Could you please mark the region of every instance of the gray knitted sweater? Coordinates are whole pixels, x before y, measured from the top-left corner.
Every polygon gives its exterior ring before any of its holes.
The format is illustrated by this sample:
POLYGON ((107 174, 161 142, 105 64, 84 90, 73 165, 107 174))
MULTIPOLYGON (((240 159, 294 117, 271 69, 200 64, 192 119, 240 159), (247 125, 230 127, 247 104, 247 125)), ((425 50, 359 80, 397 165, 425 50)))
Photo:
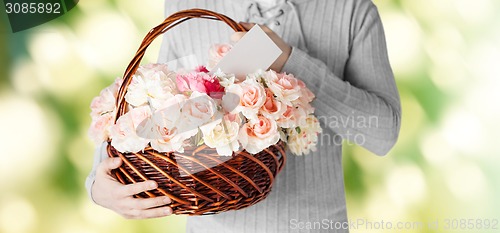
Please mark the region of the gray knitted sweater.
MULTIPOLYGON (((342 161, 342 140, 349 140, 379 155, 385 155, 396 142, 400 128, 401 112, 399 97, 387 55, 384 32, 377 9, 370 0, 283 0, 271 13, 262 11, 254 1, 246 0, 165 0, 166 15, 182 9, 203 8, 222 13, 238 21, 247 21, 267 24, 288 43, 294 48, 283 70, 303 80, 316 96, 313 106, 323 128, 317 151, 305 156, 289 155, 284 169, 276 178, 273 189, 267 199, 246 209, 207 216, 187 217, 187 233, 236 232, 256 233, 307 232, 348 232, 342 161)), ((194 54, 200 63, 207 60, 209 46, 216 43, 227 42, 232 32, 228 26, 220 22, 198 19, 185 22, 165 34, 158 62, 165 62, 194 54)), ((98 149, 95 157, 94 168, 88 177, 86 186, 89 191, 94 179, 96 166, 106 156, 104 150, 98 149)))

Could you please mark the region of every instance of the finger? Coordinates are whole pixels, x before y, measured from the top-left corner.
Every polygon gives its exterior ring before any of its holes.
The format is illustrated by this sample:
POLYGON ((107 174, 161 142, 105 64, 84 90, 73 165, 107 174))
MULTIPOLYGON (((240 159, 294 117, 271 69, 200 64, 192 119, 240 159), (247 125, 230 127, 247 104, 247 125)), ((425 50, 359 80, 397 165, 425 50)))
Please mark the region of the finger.
POLYGON ((125 185, 121 187, 120 194, 124 197, 132 196, 139 193, 150 190, 155 189, 159 186, 158 185, 155 181, 151 180, 146 181, 132 184, 125 185))
POLYGON ((171 203, 171 199, 169 197, 161 196, 162 197, 148 198, 141 199, 137 198, 133 198, 130 204, 133 209, 138 209, 136 208, 143 209, 148 209, 158 207, 160 207, 171 203))
POLYGON ((112 169, 115 169, 119 167, 122 163, 122 162, 121 158, 117 157, 113 158, 108 158, 102 161, 99 165, 97 169, 98 171, 99 172, 103 174, 109 174, 112 169))
POLYGON ((156 208, 144 210, 132 210, 130 215, 131 215, 132 218, 139 219, 155 218, 168 216, 172 214, 172 209, 169 207, 162 207, 160 208, 156 208))
POLYGON ((273 32, 268 26, 264 25, 260 25, 260 26, 264 32, 268 33, 268 34, 273 32))
POLYGON ((233 42, 237 42, 247 33, 245 32, 237 32, 233 33, 233 34, 230 39, 233 42))
POLYGON ((250 30, 254 25, 255 27, 255 23, 241 22, 238 23, 243 26, 245 29, 250 30))

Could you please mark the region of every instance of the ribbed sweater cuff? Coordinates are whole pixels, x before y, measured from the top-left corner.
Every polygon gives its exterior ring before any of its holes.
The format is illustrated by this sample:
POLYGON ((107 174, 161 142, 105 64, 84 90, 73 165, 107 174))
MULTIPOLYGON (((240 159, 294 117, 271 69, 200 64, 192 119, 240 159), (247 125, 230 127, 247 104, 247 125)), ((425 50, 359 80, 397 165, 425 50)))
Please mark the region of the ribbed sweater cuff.
POLYGON ((92 196, 92 187, 95 181, 96 174, 98 167, 98 166, 103 160, 107 158, 107 154, 106 149, 107 144, 108 143, 104 142, 103 143, 97 146, 94 153, 94 161, 92 170, 87 177, 85 181, 85 185, 88 195, 89 199, 93 202, 97 204, 92 196))
POLYGON ((303 51, 296 47, 292 47, 292 50, 290 55, 287 61, 284 66, 283 65, 282 71, 296 75, 300 75, 301 71, 301 66, 302 68, 304 64, 304 61, 308 59, 309 55, 303 51))

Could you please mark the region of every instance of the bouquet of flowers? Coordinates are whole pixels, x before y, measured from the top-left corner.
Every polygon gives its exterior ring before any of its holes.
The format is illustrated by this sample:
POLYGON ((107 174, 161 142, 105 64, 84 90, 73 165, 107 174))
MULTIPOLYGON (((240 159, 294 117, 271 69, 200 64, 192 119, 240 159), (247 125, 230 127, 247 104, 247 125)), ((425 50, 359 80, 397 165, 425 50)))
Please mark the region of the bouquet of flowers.
MULTIPOLYGON (((184 152, 184 148, 205 145, 216 150, 218 155, 231 156, 234 152, 245 150, 252 154, 258 153, 281 140, 285 142, 290 151, 297 155, 303 155, 315 150, 321 128, 317 119, 313 114, 315 109, 310 105, 315 96, 302 81, 291 74, 260 70, 245 76, 244 80, 240 80, 233 74, 227 74, 219 70, 212 73, 203 65, 191 71, 172 71, 164 64, 148 64, 138 68, 129 86, 125 97, 128 111, 114 122, 116 111, 116 101, 118 90, 122 83, 123 78, 117 78, 113 84, 102 91, 91 103, 91 113, 92 121, 89 133, 95 142, 110 141, 112 146, 122 153, 142 151, 149 146, 159 152, 184 152)), ((212 68, 232 47, 227 44, 217 44, 210 49, 208 67, 212 68)))
POLYGON ((91 103, 92 121, 89 134, 96 143, 106 142, 108 157, 118 157, 124 161, 120 167, 111 172, 121 184, 130 184, 150 180, 157 182, 158 188, 134 195, 140 198, 167 196, 173 201, 169 205, 175 214, 202 215, 219 213, 224 211, 242 209, 264 200, 270 192, 276 177, 286 164, 287 150, 297 155, 307 154, 315 150, 321 128, 318 119, 313 115, 314 109, 311 105, 314 95, 301 80, 290 74, 259 70, 236 75, 219 70, 216 66, 224 63, 220 60, 233 48, 227 44, 217 44, 209 50, 210 58, 206 65, 183 70, 170 68, 165 64, 150 64, 139 66, 147 48, 154 39, 188 19, 199 18, 221 21, 236 31, 247 31, 244 27, 225 15, 203 9, 188 9, 174 13, 148 32, 128 66, 122 78, 117 78, 113 84, 103 90, 91 103))

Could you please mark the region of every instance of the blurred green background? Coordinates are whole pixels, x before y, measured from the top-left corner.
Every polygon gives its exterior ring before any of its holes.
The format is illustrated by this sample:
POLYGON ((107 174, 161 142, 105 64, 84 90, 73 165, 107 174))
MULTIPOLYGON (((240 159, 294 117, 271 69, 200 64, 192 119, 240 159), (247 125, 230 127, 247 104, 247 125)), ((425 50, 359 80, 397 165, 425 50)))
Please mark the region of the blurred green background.
MULTIPOLYGON (((390 57, 402 99, 403 119, 399 142, 387 157, 378 157, 357 146, 346 145, 344 156, 345 179, 349 219, 354 220, 402 222, 406 223, 439 221, 443 225, 447 219, 500 219, 500 170, 500 150, 498 146, 500 135, 500 29, 500 2, 493 0, 425 0, 413 1, 375 0, 385 27, 390 57)), ((40 232, 60 233, 113 232, 183 232, 186 218, 177 216, 160 219, 135 221, 127 220, 94 204, 88 199, 83 183, 92 165, 94 144, 87 138, 87 130, 90 123, 89 106, 92 97, 122 73, 147 31, 163 20, 163 1, 120 0, 116 1, 82 1, 69 14, 36 28, 12 34, 5 15, 1 13, 0 36, 0 170, 0 232, 9 233, 40 232)), ((500 232, 498 224, 496 230, 433 230, 425 228, 392 230, 372 229, 351 229, 352 232, 500 232)), ((159 40, 151 46, 144 62, 156 62, 159 40)))

